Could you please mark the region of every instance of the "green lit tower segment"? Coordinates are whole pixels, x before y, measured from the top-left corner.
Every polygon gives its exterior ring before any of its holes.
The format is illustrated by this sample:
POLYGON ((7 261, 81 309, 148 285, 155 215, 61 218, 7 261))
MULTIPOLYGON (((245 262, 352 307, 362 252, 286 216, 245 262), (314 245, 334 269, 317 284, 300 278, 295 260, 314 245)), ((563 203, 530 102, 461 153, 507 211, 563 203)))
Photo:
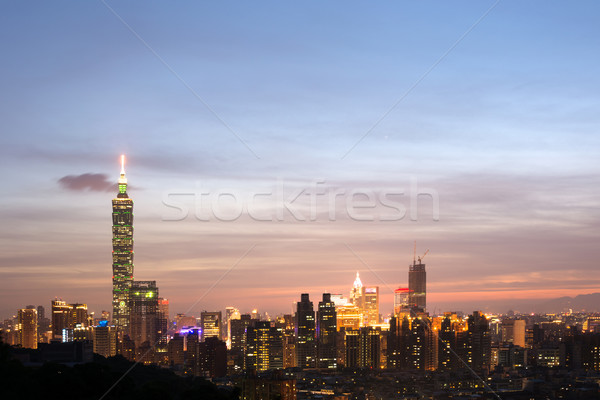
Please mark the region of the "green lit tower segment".
POLYGON ((113 275, 113 324, 117 326, 121 333, 128 333, 130 317, 130 291, 133 281, 133 200, 128 197, 127 190, 127 180, 125 176, 124 161, 124 154, 121 157, 121 173, 118 183, 118 194, 112 201, 112 206, 113 210, 112 215, 113 225, 112 229, 113 237, 113 259, 112 263, 113 275))

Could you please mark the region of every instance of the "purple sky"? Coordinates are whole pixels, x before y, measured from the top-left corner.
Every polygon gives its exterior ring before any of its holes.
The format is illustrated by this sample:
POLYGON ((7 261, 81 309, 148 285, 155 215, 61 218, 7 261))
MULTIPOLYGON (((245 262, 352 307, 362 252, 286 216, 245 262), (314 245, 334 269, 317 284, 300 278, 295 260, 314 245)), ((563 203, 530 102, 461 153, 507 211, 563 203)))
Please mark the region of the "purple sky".
POLYGON ((599 52, 598 4, 594 2, 501 2, 486 15, 495 2, 454 2, 363 5, 352 2, 288 4, 171 4, 67 3, 9 4, 0 19, 2 63, 0 107, 1 226, 0 233, 0 316, 7 317, 29 304, 49 306, 54 297, 88 304, 96 313, 111 306, 111 207, 122 152, 127 155, 127 173, 135 206, 135 279, 157 280, 161 295, 171 300, 171 313, 222 309, 231 305, 246 311, 289 312, 304 291, 316 302, 325 291, 347 295, 358 270, 364 284, 381 286, 381 314, 392 311, 392 289, 405 285, 415 239, 420 255, 430 248, 427 258, 429 310, 505 310, 518 302, 600 291, 600 215, 599 52), (297 195, 288 211, 281 203, 297 195))

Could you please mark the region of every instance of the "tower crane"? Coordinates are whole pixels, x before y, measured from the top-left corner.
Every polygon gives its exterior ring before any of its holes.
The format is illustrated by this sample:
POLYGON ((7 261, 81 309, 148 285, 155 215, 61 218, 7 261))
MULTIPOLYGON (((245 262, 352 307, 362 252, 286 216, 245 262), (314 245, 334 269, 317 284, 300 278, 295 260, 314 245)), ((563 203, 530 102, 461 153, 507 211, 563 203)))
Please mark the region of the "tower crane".
POLYGON ((422 255, 424 256, 418 257, 418 263, 421 264, 422 259, 428 254, 429 250, 428 248, 425 253, 422 255))

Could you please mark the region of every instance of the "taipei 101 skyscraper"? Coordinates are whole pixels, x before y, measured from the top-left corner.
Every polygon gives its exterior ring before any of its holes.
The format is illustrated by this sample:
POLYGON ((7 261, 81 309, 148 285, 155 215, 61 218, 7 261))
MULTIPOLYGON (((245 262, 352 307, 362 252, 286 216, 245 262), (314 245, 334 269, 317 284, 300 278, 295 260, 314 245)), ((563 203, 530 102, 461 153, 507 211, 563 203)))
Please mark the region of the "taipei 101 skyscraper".
POLYGON ((112 232, 113 236, 112 243, 113 247, 112 256, 113 259, 112 264, 113 275, 112 279, 113 287, 113 324, 117 327, 121 334, 128 333, 130 314, 130 304, 129 300, 133 279, 133 200, 128 197, 127 190, 127 180, 124 166, 125 160, 125 156, 121 155, 121 173, 118 182, 118 194, 112 201, 112 219, 113 223, 112 232))

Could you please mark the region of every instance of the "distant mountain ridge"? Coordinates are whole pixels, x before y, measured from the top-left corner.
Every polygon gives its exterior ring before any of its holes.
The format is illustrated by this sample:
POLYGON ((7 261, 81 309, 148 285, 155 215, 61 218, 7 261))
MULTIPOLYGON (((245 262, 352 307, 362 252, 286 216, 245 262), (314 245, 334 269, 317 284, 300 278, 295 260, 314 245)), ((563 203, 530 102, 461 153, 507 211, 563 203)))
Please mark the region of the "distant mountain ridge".
POLYGON ((536 305, 533 308, 533 312, 540 313, 556 313, 571 310, 574 312, 579 312, 583 311, 590 312, 600 312, 600 293, 592 293, 590 294, 585 294, 574 297, 563 297, 552 299, 536 305))

